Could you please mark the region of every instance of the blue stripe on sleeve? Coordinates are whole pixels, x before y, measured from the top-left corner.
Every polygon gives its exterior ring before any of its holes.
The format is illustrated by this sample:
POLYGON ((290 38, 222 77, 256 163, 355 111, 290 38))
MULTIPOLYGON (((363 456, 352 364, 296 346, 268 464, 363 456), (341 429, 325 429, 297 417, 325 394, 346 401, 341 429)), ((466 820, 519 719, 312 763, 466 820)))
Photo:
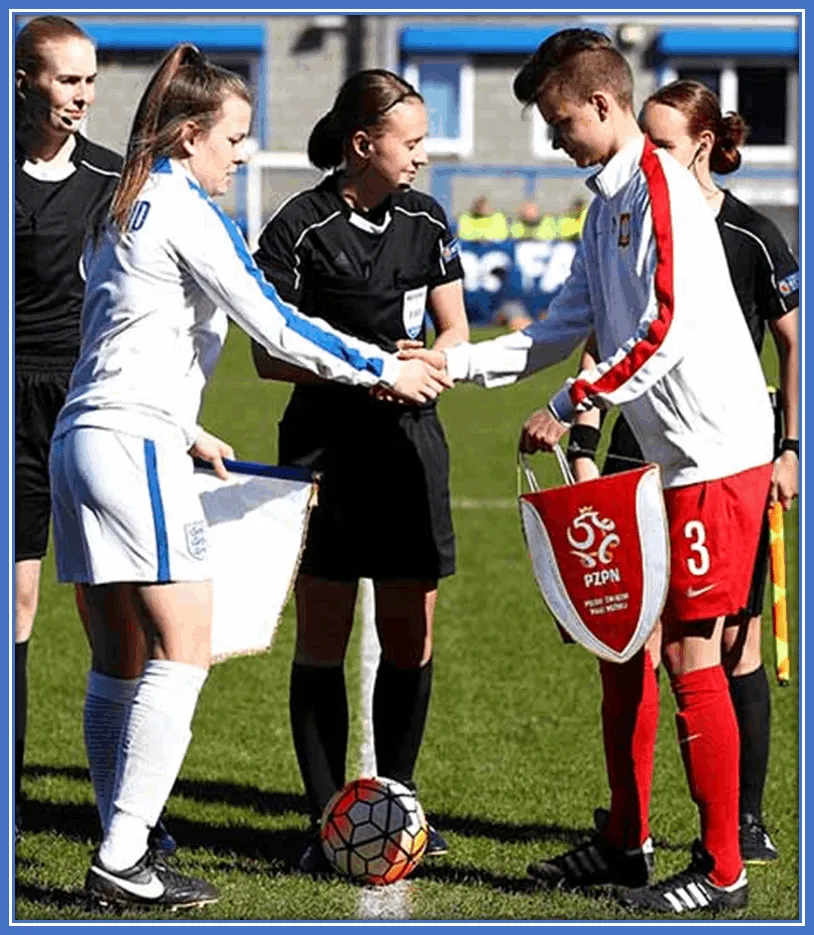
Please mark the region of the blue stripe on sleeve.
POLYGON ((292 307, 282 302, 274 286, 267 281, 249 253, 245 242, 236 224, 209 197, 199 186, 188 180, 191 189, 199 194, 210 206, 221 220, 246 271, 256 281, 264 296, 272 302, 290 329, 337 358, 345 361, 357 370, 371 372, 378 377, 382 376, 384 361, 380 358, 366 358, 358 351, 345 344, 339 337, 322 330, 302 315, 295 312, 292 307))
POLYGON ((169 552, 164 511, 158 476, 155 443, 149 439, 144 439, 144 450, 149 492, 156 540, 157 564, 157 582, 165 583, 170 581, 169 552))

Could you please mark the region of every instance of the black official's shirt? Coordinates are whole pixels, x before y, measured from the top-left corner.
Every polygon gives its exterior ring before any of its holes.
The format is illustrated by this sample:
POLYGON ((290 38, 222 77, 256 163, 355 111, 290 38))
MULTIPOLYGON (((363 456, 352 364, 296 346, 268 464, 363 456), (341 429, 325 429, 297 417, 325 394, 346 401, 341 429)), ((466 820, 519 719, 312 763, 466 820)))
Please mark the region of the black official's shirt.
POLYGON ((351 208, 338 192, 339 173, 329 175, 318 186, 293 197, 276 214, 261 233, 255 261, 284 300, 297 306, 303 314, 322 318, 341 331, 369 341, 393 353, 398 339, 424 339, 427 297, 434 287, 463 278, 458 242, 451 233, 443 209, 428 195, 411 189, 394 193, 373 211, 363 214, 351 208))
POLYGON ((19 359, 64 359, 71 365, 79 351, 79 323, 84 291, 80 260, 87 234, 107 210, 121 171, 122 161, 118 155, 76 134, 76 144, 70 160, 75 170, 66 178, 56 181, 37 179, 25 169, 25 154, 18 149, 15 155, 15 356, 19 359))
POLYGON ((800 277, 799 266, 779 229, 773 222, 725 190, 724 202, 716 219, 724 247, 731 278, 757 351, 761 351, 767 322, 781 318, 798 306, 800 277))

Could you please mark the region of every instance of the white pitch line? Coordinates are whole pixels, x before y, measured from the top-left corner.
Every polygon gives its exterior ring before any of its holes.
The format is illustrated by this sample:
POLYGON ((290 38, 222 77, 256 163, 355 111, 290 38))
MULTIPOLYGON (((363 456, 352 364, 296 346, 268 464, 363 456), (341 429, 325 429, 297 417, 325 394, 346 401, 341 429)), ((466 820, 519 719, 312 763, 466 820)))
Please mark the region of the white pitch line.
MULTIPOLYGON (((360 587, 362 626, 361 669, 361 706, 362 738, 360 750, 360 775, 365 776, 375 776, 377 771, 373 733, 372 705, 375 680, 380 654, 380 648, 375 623, 375 600, 373 582, 369 579, 362 579, 360 587)), ((404 880, 397 883, 381 887, 367 886, 361 890, 357 917, 371 919, 409 919, 409 882, 404 880)))
POLYGON ((478 510, 487 509, 517 509, 518 502, 517 499, 504 498, 494 499, 486 499, 456 498, 451 501, 452 509, 459 509, 478 510))

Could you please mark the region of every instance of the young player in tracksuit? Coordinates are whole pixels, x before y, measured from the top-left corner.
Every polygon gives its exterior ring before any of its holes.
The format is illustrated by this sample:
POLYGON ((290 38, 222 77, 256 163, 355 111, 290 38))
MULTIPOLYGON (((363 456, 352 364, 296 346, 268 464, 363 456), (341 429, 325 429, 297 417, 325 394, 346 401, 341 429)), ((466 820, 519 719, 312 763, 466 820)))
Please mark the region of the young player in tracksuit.
POLYGON ((656 885, 648 884, 653 857, 648 818, 659 694, 651 659, 659 650, 652 642, 627 665, 602 664, 603 730, 611 796, 610 817, 590 840, 564 855, 533 865, 535 875, 554 885, 627 884, 624 901, 646 911, 688 912, 746 905, 748 886, 738 842, 738 729, 720 656, 723 619, 744 605, 770 483, 772 415, 759 364, 730 279, 715 222, 692 175, 642 134, 632 110, 632 73, 624 60, 600 33, 576 28, 547 38, 515 80, 515 95, 526 104, 535 104, 552 130, 554 146, 564 149, 579 166, 602 165, 587 183, 596 196, 589 210, 582 241, 569 277, 544 319, 522 332, 478 344, 463 344, 443 352, 411 351, 439 365, 444 357, 450 377, 490 387, 506 385, 566 358, 593 331, 601 363, 564 384, 546 406, 527 419, 521 437, 522 451, 550 450, 569 429, 578 411, 597 405, 620 405, 647 459, 661 465, 671 540, 672 568, 664 615, 664 657, 676 699, 678 734, 691 794, 699 809, 701 834, 688 869, 656 885), (720 348, 726 346, 731 367, 722 373, 720 348))
MULTIPOLYGON (((748 132, 740 114, 722 114, 718 98, 709 88, 695 81, 679 80, 660 89, 645 102, 640 125, 653 141, 692 171, 715 218, 722 240, 732 281, 756 349, 760 354, 767 324, 778 350, 784 435, 775 439, 776 446, 770 497, 788 509, 798 492, 799 388, 798 336, 799 266, 781 233, 772 221, 715 184, 710 171, 723 175, 737 169, 741 161, 740 148, 748 132)), ((746 608, 740 613, 727 619, 724 630, 724 660, 740 734, 740 846, 744 862, 763 863, 777 859, 778 853, 763 823, 762 800, 768 765, 770 724, 769 684, 761 657, 761 621, 769 557, 768 524, 765 520, 746 608)), ((597 410, 580 415, 570 435, 568 449, 578 481, 598 476, 593 458, 599 438, 599 420, 597 410)), ((642 453, 623 415, 615 423, 602 474, 628 470, 641 463, 642 453)), ((582 370, 595 365, 586 352, 582 360, 582 370)))
POLYGON ((119 717, 96 708, 94 715, 105 720, 109 744, 88 749, 97 801, 107 803, 108 819, 102 844, 87 873, 86 890, 99 901, 182 908, 216 901, 215 887, 179 873, 148 849, 147 840, 177 776, 190 739, 190 724, 209 666, 212 595, 203 511, 192 482, 192 454, 212 462, 219 477, 226 477, 222 459, 234 456, 231 447, 203 430, 197 422, 201 396, 221 352, 229 316, 270 352, 327 378, 371 387, 380 383, 414 403, 433 399, 444 385, 423 362, 401 362, 374 345, 342 335, 318 319, 307 319, 281 300, 256 267, 238 230, 210 198, 226 191, 240 163, 251 117, 250 95, 239 76, 209 64, 193 45, 182 44, 168 54, 151 80, 137 110, 122 176, 111 206, 109 222, 86 255, 87 285, 83 308, 81 348, 65 404, 57 419, 50 460, 58 578, 87 585, 94 671, 111 677, 116 662, 129 653, 117 604, 135 605, 153 649, 131 701, 119 717))

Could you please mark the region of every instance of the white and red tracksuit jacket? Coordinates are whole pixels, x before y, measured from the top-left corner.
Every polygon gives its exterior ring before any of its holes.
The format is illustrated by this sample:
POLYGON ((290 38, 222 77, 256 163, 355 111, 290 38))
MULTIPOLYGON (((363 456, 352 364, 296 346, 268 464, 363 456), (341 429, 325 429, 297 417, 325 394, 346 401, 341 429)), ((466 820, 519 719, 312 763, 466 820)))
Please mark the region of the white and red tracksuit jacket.
POLYGON ((716 223, 693 176, 667 153, 641 137, 629 143, 586 183, 596 195, 587 216, 581 249, 577 253, 568 280, 551 305, 547 317, 521 332, 477 344, 462 344, 446 351, 450 376, 489 387, 506 385, 568 357, 593 330, 601 359, 596 368, 567 381, 549 402, 552 412, 566 424, 575 414, 596 404, 620 406, 648 460, 662 465, 665 487, 676 487, 728 476, 772 461, 772 416, 764 377, 734 290, 716 223))

